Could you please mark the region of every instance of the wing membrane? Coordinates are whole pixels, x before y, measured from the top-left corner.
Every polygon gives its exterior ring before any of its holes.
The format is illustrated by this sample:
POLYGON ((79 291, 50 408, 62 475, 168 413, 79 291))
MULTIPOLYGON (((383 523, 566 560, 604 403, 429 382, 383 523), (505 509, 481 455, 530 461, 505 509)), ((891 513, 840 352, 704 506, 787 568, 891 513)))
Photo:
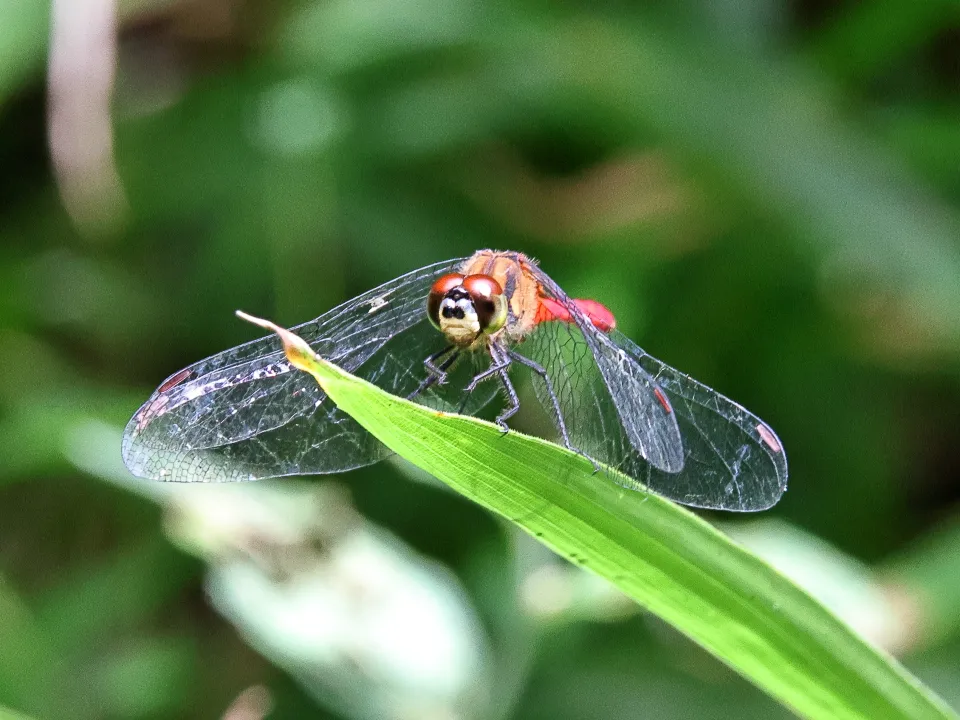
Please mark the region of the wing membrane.
MULTIPOLYGON (((165 381, 129 422, 124 433, 122 452, 127 467, 137 476, 176 481, 214 481, 245 480, 293 474, 338 472, 376 462, 390 453, 355 422, 329 402, 312 377, 291 368, 284 357, 277 337, 265 337, 228 350, 189 366, 165 381)), ((412 393, 424 376, 423 359, 444 345, 443 337, 428 323, 423 305, 434 279, 461 266, 462 258, 425 267, 375 288, 309 322, 293 328, 319 355, 397 395, 412 393)), ((459 409, 460 399, 452 385, 431 389, 419 400, 444 409, 459 409)), ((468 398, 467 412, 474 412, 491 399, 489 391, 468 398)))
MULTIPOLYGON (((676 419, 663 401, 664 396, 653 377, 633 360, 625 350, 609 340, 609 336, 597 330, 580 308, 544 273, 537 266, 531 266, 531 270, 539 281, 542 293, 567 308, 571 322, 565 324, 568 329, 577 328, 576 340, 558 340, 556 344, 587 345, 577 363, 585 367, 570 370, 573 375, 582 375, 586 378, 592 371, 599 371, 605 390, 597 390, 612 406, 622 432, 626 435, 630 447, 651 465, 660 470, 671 473, 679 472, 684 464, 681 435, 676 419)), ((555 323, 548 323, 546 327, 564 327, 555 323)))
POLYGON ((683 470, 675 475, 665 474, 652 468, 633 465, 631 475, 645 486, 660 494, 697 507, 745 511, 763 510, 775 504, 787 489, 787 460, 782 445, 773 430, 755 415, 733 401, 649 355, 620 333, 615 333, 611 339, 635 359, 637 363, 654 377, 671 401, 683 437, 685 461, 683 470))
MULTIPOLYGON (((650 356, 619 332, 600 333, 584 314, 542 271, 536 270, 546 294, 564 305, 573 322, 542 322, 516 350, 543 366, 550 376, 572 444, 584 453, 630 477, 629 487, 647 489, 684 504, 705 508, 744 511, 762 510, 775 504, 786 489, 787 467, 783 449, 770 427, 741 406, 650 356)), ((551 402, 545 383, 534 373, 532 378, 538 398, 550 414, 551 402)))

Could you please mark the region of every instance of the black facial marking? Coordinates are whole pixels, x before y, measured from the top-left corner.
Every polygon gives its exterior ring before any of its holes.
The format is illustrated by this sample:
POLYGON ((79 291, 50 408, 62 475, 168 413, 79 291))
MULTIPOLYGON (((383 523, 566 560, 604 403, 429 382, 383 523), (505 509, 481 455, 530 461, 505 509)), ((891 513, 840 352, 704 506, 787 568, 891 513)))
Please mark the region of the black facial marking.
POLYGON ((464 289, 458 286, 448 291, 444 298, 440 312, 443 317, 448 319, 453 318, 461 321, 465 316, 465 312, 464 308, 473 304, 470 294, 464 289))

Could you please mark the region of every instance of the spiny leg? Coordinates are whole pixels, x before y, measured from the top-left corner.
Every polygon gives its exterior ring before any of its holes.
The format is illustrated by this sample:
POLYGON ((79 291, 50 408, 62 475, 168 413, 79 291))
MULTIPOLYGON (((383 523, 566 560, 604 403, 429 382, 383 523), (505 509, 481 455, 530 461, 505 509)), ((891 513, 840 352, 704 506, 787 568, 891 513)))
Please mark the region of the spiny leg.
POLYGON ((495 376, 499 378, 508 398, 510 405, 496 418, 495 422, 505 433, 510 430, 505 421, 519 410, 519 399, 507 371, 511 364, 511 360, 508 353, 502 349, 495 343, 491 343, 488 347, 492 362, 490 367, 476 375, 466 388, 466 393, 474 390, 480 382, 495 376))
POLYGON ((543 367, 534 361, 518 353, 508 350, 507 353, 510 359, 524 365, 537 374, 543 381, 550 399, 556 423, 559 430, 565 447, 569 450, 585 457, 593 464, 595 473, 600 470, 598 462, 578 448, 574 447, 570 441, 560 404, 549 375, 543 367))
POLYGON ((502 368, 498 374, 503 387, 510 401, 510 406, 503 411, 495 420, 496 424, 500 427, 502 431, 506 434, 509 430, 506 420, 513 416, 519 409, 520 405, 518 396, 514 387, 509 378, 506 368, 502 368))
POLYGON ((447 375, 447 371, 458 358, 460 354, 456 346, 451 345, 436 353, 427 358, 424 363, 428 370, 428 375, 412 393, 407 396, 407 400, 412 400, 434 384, 442 384, 446 381, 447 375), (439 365, 435 365, 434 361, 453 350, 449 357, 445 358, 439 365))
POLYGON ((501 355, 495 345, 491 344, 489 348, 492 361, 491 365, 485 370, 476 375, 465 389, 465 392, 472 392, 477 386, 481 382, 500 373, 505 371, 511 364, 509 357, 505 354, 501 355))
POLYGON ((544 368, 537 363, 522 355, 513 351, 508 351, 509 357, 513 360, 524 365, 540 376, 544 383, 551 402, 553 414, 565 447, 570 450, 577 451, 571 445, 558 398, 554 390, 552 382, 544 368))
POLYGON ((435 376, 438 383, 443 385, 446 381, 447 377, 446 369, 450 365, 445 361, 438 367, 435 362, 453 350, 454 358, 457 354, 457 346, 451 344, 426 358, 423 363, 427 370, 430 376, 435 376))

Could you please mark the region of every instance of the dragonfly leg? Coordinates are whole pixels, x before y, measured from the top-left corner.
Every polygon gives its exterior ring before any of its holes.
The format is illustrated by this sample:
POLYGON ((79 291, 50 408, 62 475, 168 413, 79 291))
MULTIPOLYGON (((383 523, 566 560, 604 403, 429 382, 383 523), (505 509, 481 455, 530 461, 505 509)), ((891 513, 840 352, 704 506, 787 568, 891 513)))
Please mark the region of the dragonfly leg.
POLYGON ((412 400, 434 384, 442 384, 446 382, 447 375, 447 371, 459 357, 459 351, 456 350, 456 346, 451 345, 436 353, 427 358, 424 363, 428 370, 428 375, 413 392, 407 396, 406 400, 412 400), (437 366, 434 361, 453 350, 454 351, 437 366))
POLYGON ((501 355, 495 345, 490 345, 490 351, 492 362, 490 367, 476 375, 465 389, 466 392, 472 392, 477 386, 481 382, 491 377, 507 373, 506 370, 512 362, 507 354, 501 355))
POLYGON ((559 401, 548 373, 541 365, 522 355, 513 351, 507 351, 510 359, 524 365, 537 374, 543 380, 547 393, 550 398, 555 421, 559 430, 564 445, 567 449, 588 459, 594 465, 594 472, 598 472, 600 467, 597 461, 579 449, 573 446, 570 440, 559 401))
POLYGON ((520 399, 507 371, 510 366, 510 352, 495 344, 490 344, 490 356, 493 360, 493 364, 484 372, 476 376, 470 384, 474 385, 487 377, 497 376, 510 403, 503 412, 498 415, 495 421, 505 435, 510 432, 510 428, 507 424, 507 420, 515 415, 520 408, 520 399))
POLYGON ((505 368, 498 372, 503 387, 510 401, 510 405, 494 420, 505 434, 510 431, 506 421, 519 410, 520 405, 518 396, 514 387, 505 368))
POLYGON ((444 384, 447 379, 447 374, 446 370, 449 366, 449 358, 443 362, 438 366, 436 362, 452 351, 455 358, 457 354, 455 345, 450 345, 426 358, 423 363, 427 370, 429 376, 434 377, 437 384, 444 384))
POLYGON ((496 423, 504 433, 509 432, 509 428, 505 421, 519 410, 519 398, 507 372, 511 364, 510 354, 491 342, 489 349, 492 362, 490 367, 475 376, 466 388, 467 393, 473 391, 480 382, 495 376, 499 378, 510 404, 495 420, 496 423))
POLYGON ((508 351, 509 357, 513 360, 524 365, 540 376, 544 383, 548 394, 550 398, 554 419, 560 432, 565 448, 576 451, 571 445, 558 398, 555 392, 550 378, 545 369, 537 363, 516 352, 508 351))

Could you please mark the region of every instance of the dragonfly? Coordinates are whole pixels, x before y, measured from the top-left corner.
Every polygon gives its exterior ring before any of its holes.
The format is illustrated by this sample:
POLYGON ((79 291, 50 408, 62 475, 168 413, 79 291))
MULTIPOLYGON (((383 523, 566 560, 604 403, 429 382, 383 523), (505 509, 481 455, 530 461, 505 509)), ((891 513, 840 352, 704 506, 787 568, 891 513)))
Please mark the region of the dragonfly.
MULTIPOLYGON (((655 493, 689 506, 732 511, 759 511, 775 505, 787 488, 787 463, 784 448, 772 428, 742 406, 648 354, 616 329, 614 313, 595 300, 569 298, 534 260, 519 252, 481 250, 470 256, 432 264, 385 283, 293 329, 320 356, 390 392, 440 410, 477 416, 494 402, 497 423, 505 433, 521 402, 511 374, 527 372, 535 398, 565 447, 612 471, 609 476, 627 488, 655 493)), ((287 360, 275 335, 242 344, 186 367, 165 380, 128 422, 122 438, 122 455, 127 468, 139 477, 176 482, 238 481, 306 474, 338 473, 384 460, 391 452, 327 397, 309 374, 296 370, 287 360)))

